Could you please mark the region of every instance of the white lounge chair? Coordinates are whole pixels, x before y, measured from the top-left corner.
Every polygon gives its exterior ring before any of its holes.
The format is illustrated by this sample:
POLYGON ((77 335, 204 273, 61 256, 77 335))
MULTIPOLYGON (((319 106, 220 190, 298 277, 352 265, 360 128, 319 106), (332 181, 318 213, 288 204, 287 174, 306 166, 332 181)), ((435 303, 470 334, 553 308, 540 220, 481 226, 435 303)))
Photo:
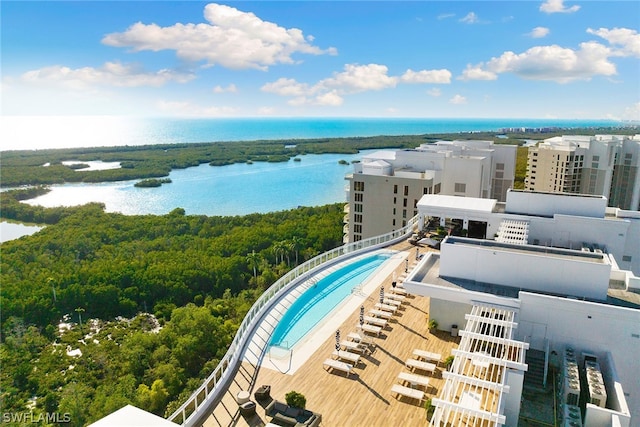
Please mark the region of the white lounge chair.
POLYGON ((409 368, 414 369, 418 369, 426 371, 432 373, 434 372, 436 368, 435 364, 414 359, 407 359, 405 363, 405 365, 409 368))
POLYGON ((389 294, 385 294, 386 298, 392 300, 403 302, 406 298, 405 296, 396 294, 394 293, 387 293, 389 294))
POLYGON ((402 295, 406 295, 406 290, 401 286, 396 285, 398 286, 390 288, 390 291, 395 294, 402 295))
POLYGON ((373 309, 369 311, 369 315, 370 314, 374 316, 383 318, 388 319, 390 319, 393 315, 391 312, 380 310, 373 309))
POLYGON ((384 319, 379 318, 370 316, 363 316, 363 320, 367 323, 385 328, 387 325, 388 321, 384 319))
POLYGON ((381 310, 390 312, 394 313, 397 311, 397 307, 394 305, 385 304, 381 303, 376 303, 375 306, 376 308, 381 310))
POLYGON ((404 371, 399 373, 398 378, 399 380, 404 381, 409 383, 413 386, 414 385, 420 385, 425 387, 429 387, 430 378, 426 376, 414 374, 415 373, 405 372, 404 371))
POLYGON ((360 357, 360 355, 346 351, 340 350, 341 351, 334 350, 332 354, 333 356, 338 358, 339 359, 348 360, 349 362, 353 362, 354 365, 357 365, 359 361, 360 357))
POLYGON ((354 341, 342 340, 340 343, 341 347, 349 351, 362 353, 368 350, 368 346, 359 343, 354 341))
POLYGON ((424 350, 418 349, 413 350, 413 355, 419 358, 420 358, 424 359, 428 361, 432 361, 437 363, 440 362, 441 358, 441 354, 429 352, 424 350))
POLYGON ((365 323, 362 325, 357 324, 359 325, 356 326, 364 332, 365 332, 373 334, 377 336, 379 336, 380 332, 383 331, 381 327, 365 323))
POLYGON ((412 398, 421 401, 423 400, 425 395, 423 391, 417 389, 413 389, 399 384, 393 384, 391 391, 397 395, 400 395, 412 398))
POLYGON ((347 373, 347 377, 350 374, 353 368, 353 365, 333 359, 326 359, 323 363, 323 367, 327 367, 331 369, 334 369, 342 371, 347 373))
POLYGON ((401 302, 393 299, 386 298, 383 300, 383 304, 392 305, 398 307, 401 305, 401 302))
POLYGON ((373 338, 370 337, 364 334, 360 334, 356 332, 352 332, 347 335, 347 338, 360 344, 361 345, 366 345, 367 347, 374 346, 375 346, 375 342, 374 342, 373 338))

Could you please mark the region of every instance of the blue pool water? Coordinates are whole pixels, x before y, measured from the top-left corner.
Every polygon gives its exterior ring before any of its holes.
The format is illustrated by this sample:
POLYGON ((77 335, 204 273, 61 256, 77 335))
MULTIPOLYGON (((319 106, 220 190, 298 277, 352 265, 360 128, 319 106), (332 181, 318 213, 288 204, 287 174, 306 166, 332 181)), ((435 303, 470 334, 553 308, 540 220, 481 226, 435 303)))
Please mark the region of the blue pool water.
POLYGON ((270 345, 291 348, 303 337, 321 320, 325 317, 352 292, 353 288, 364 281, 376 268, 390 257, 385 254, 378 254, 357 261, 347 265, 319 280, 316 285, 311 287, 298 298, 285 313, 275 329, 270 341, 270 345))

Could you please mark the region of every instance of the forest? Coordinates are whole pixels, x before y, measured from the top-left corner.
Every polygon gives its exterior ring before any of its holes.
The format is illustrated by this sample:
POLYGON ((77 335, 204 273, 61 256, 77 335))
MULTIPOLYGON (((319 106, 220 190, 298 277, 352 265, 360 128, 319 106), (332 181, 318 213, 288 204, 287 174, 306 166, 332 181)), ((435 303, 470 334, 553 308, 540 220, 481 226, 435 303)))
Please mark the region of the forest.
POLYGON ((261 293, 297 264, 342 243, 343 204, 243 216, 225 217, 187 216, 180 207, 165 215, 128 216, 105 212, 99 203, 79 207, 46 209, 19 203, 27 190, 1 192, 3 208, 19 207, 14 216, 18 219, 30 218, 50 224, 36 234, 2 244, 0 303, 2 307, 2 342, 0 346, 0 399, 3 413, 33 412, 70 414, 71 425, 83 425, 96 420, 129 403, 161 415, 173 412, 215 367, 226 351, 245 314, 261 293))

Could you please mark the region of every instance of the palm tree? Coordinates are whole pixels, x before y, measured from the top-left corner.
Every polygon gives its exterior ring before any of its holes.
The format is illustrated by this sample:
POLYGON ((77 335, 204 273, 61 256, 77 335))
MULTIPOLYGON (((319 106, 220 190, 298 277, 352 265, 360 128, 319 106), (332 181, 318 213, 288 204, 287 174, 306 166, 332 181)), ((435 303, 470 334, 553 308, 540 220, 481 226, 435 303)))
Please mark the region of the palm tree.
POLYGON ((295 252, 295 262, 297 266, 299 263, 298 254, 299 256, 299 250, 302 246, 302 239, 301 239, 297 236, 293 236, 290 241, 292 250, 295 252))
POLYGON ((247 256, 247 261, 253 271, 254 281, 257 285, 257 269, 259 265, 261 260, 261 256, 254 251, 256 250, 254 250, 249 254, 247 256))
POLYGON ((284 241, 274 242, 273 250, 276 256, 276 264, 278 264, 284 261, 284 254, 286 250, 285 243, 284 241))
POLYGON ((290 267, 290 255, 293 250, 293 243, 290 241, 285 240, 284 242, 283 240, 283 244, 285 251, 285 255, 287 259, 287 266, 290 267))

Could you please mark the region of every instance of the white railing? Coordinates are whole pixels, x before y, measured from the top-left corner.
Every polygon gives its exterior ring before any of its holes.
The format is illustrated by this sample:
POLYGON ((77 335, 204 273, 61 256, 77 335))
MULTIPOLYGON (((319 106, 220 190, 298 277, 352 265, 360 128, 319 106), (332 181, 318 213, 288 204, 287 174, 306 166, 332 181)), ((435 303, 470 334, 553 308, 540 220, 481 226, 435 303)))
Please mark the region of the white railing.
POLYGON ((198 389, 194 392, 184 404, 168 417, 169 421, 188 426, 192 426, 203 413, 202 407, 207 403, 214 400, 218 395, 226 390, 225 384, 239 363, 244 349, 251 339, 253 332, 269 309, 276 303, 280 294, 285 292, 295 285, 307 279, 311 271, 328 262, 336 263, 359 252, 364 252, 383 247, 401 240, 414 232, 414 227, 418 222, 418 215, 408 221, 406 226, 398 230, 386 234, 355 242, 349 243, 319 255, 309 260, 287 273, 266 290, 253 305, 243 320, 227 352, 214 370, 198 389))

